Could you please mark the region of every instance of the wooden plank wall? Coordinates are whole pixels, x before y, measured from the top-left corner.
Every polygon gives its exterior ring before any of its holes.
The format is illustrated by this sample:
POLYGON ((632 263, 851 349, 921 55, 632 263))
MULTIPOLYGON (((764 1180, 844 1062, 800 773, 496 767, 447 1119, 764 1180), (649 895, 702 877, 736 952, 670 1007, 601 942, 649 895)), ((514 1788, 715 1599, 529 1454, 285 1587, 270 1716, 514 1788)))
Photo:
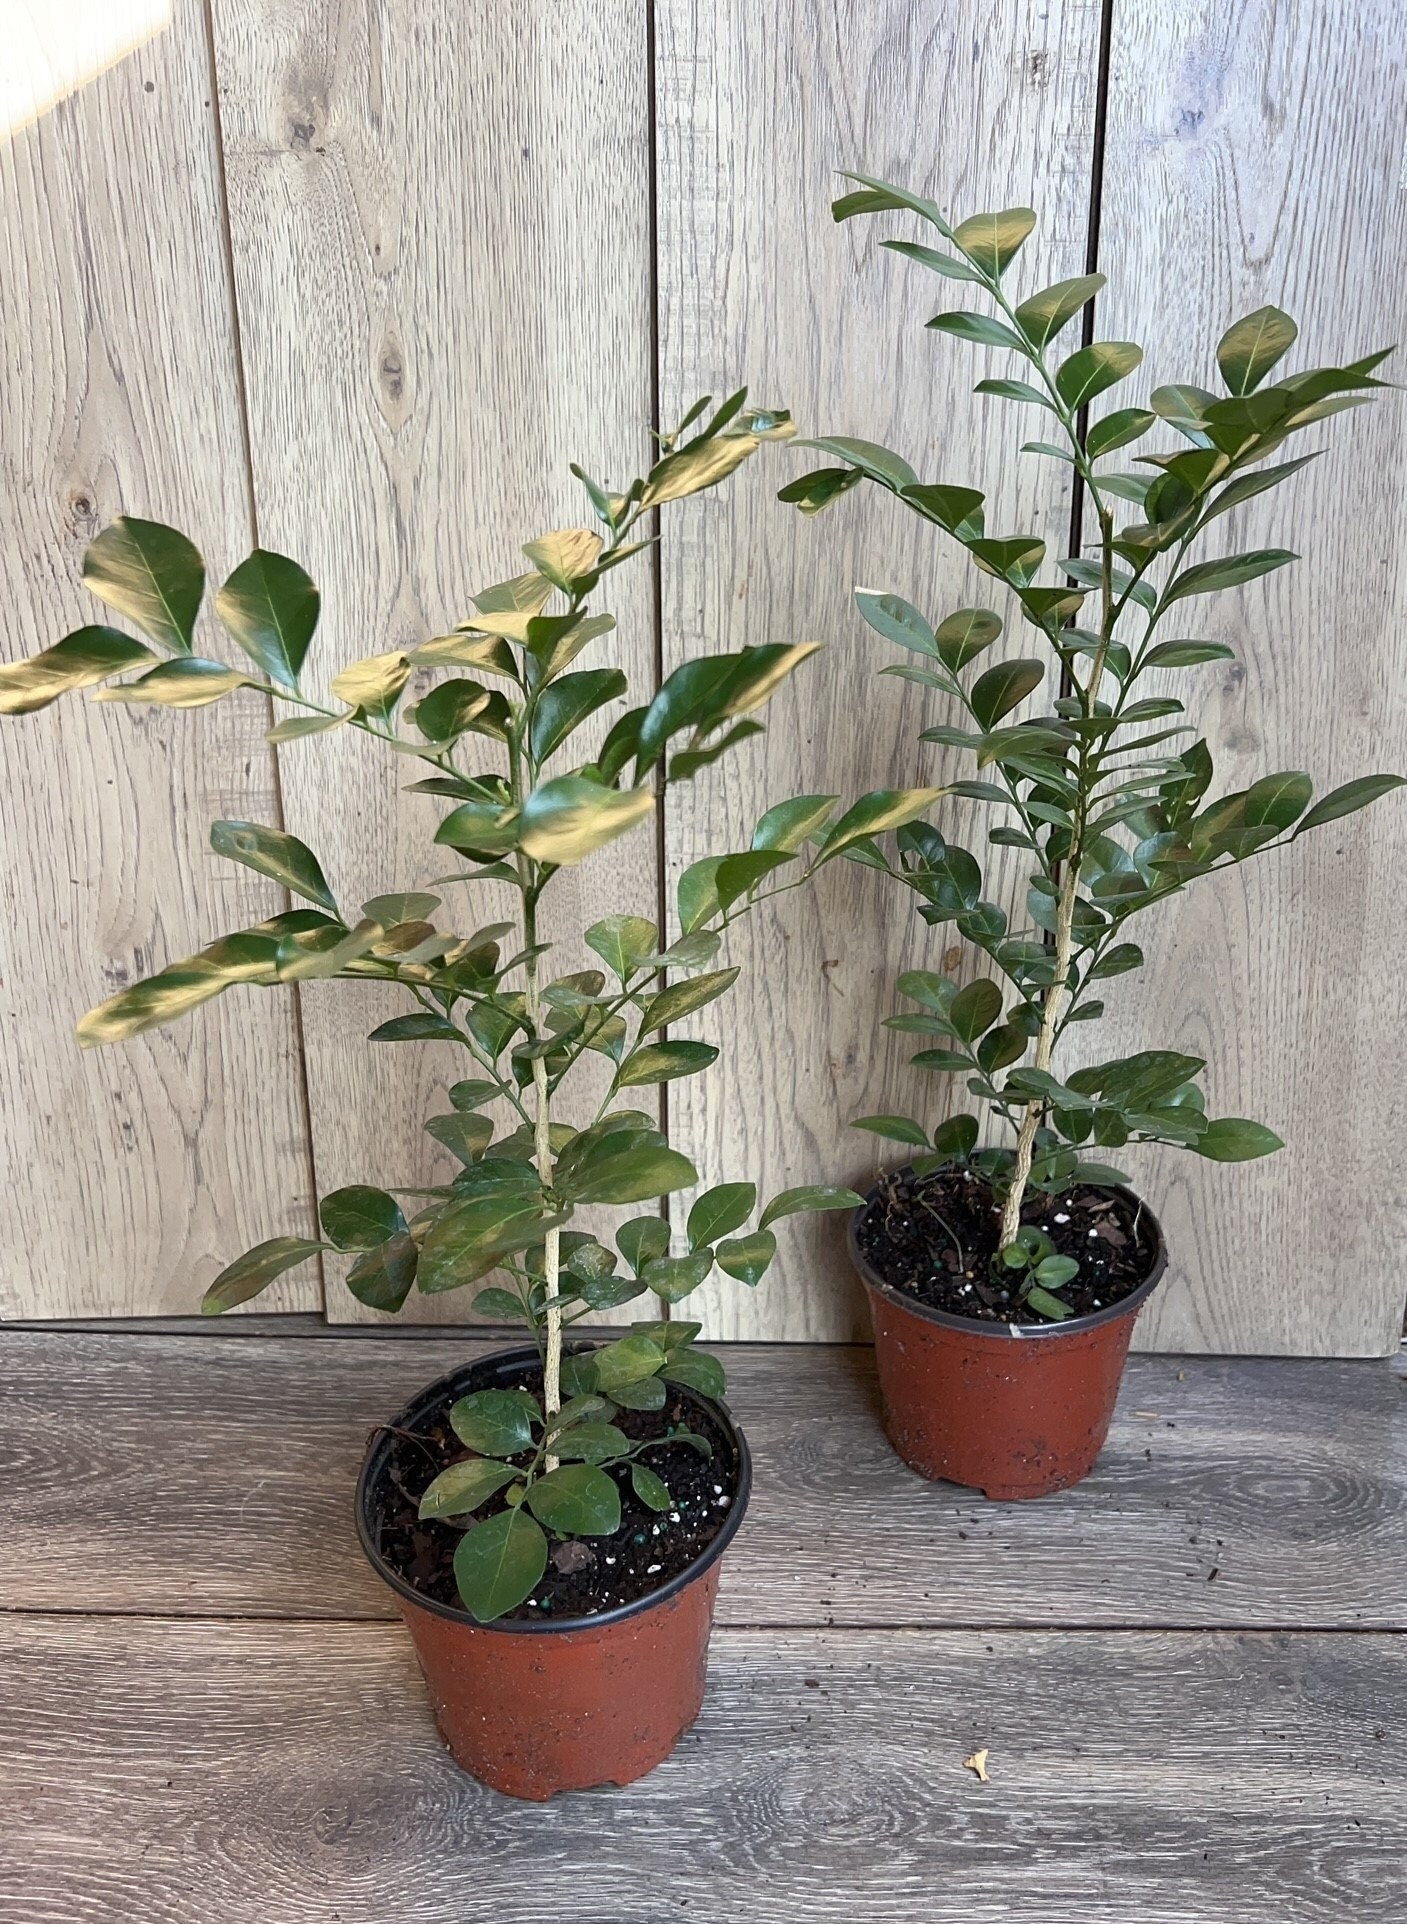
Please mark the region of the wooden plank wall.
MULTIPOLYGON (((1110 285, 1097 325, 1148 342, 1150 379, 1197 378, 1225 321, 1268 298, 1295 309, 1316 360, 1390 340, 1407 199, 1398 191, 1403 85, 1388 0, 1248 0, 1170 10, 1147 0, 880 0, 532 5, 453 23, 423 0, 177 0, 170 27, 0 146, 6 336, 4 581, 19 619, 5 653, 29 652, 82 616, 77 560, 91 531, 122 508, 181 521, 223 569, 256 537, 301 557, 324 588, 323 667, 421 637, 461 614, 471 589, 512 570, 518 540, 577 514, 568 458, 618 478, 640 464, 657 386, 662 414, 744 379, 815 431, 855 432, 900 447, 927 471, 988 487, 1000 522, 1067 540, 1070 502, 1048 463, 1011 461, 1020 423, 969 393, 985 358, 922 332, 933 286, 826 213, 837 166, 894 173, 962 210, 1029 200, 1042 214, 1022 277, 1079 273, 1095 239, 1110 285)), ((276 900, 202 852, 212 814, 282 820, 313 844, 348 897, 433 876, 432 809, 341 736, 269 752, 254 703, 147 721, 73 705, 7 728, 0 1142, 29 1209, 0 1266, 0 1315, 172 1312, 188 1307, 223 1252, 307 1220, 310 1189, 434 1170, 422 1124, 452 1071, 433 1047, 365 1050, 376 995, 247 996, 113 1054, 77 1055, 71 1020, 108 987, 276 900)), ((1393 1044, 1391 866, 1405 834, 1389 803, 1168 917, 1154 953, 1151 1008, 1117 1003, 1111 1044, 1178 1041, 1209 1054, 1217 1107, 1265 1117, 1292 1148, 1250 1170, 1150 1161, 1144 1185, 1173 1232, 1175 1272, 1143 1327, 1157 1347, 1355 1354, 1389 1349, 1401 1310, 1403 1100, 1393 1044)), ((776 704, 769 737, 667 812, 663 876, 743 835, 768 800, 944 777, 943 752, 917 744, 923 704, 890 677, 850 605, 854 582, 895 588, 939 609, 972 594, 955 554, 873 500, 808 525, 772 499, 802 456, 767 454, 731 493, 677 511, 651 576, 618 577, 621 658, 642 681, 697 647, 816 637, 831 644, 776 704)), ((904 904, 849 866, 752 924, 733 953, 750 971, 717 1026, 728 1053, 708 1079, 672 1089, 673 1122, 709 1179, 865 1180, 875 1157, 848 1117, 922 1099, 882 1018, 899 968, 934 950, 904 904)), ((1391 403, 1354 420, 1295 501, 1302 566, 1215 613, 1242 651, 1245 679, 1204 669, 1205 720, 1229 784, 1274 764, 1342 776, 1403 759, 1403 422, 1391 403)), ((763 1290, 709 1292, 712 1334, 817 1340, 865 1333, 833 1224, 801 1221, 763 1290)), ((566 919, 655 902, 651 844, 641 835, 588 876, 566 919)), ((1283 525, 1248 511, 1235 539, 1250 545, 1283 525)), ((996 866, 987 892, 1014 901, 1017 870, 996 866)), ((317 1279, 286 1286, 274 1306, 314 1301, 317 1279)), ((328 1314, 361 1314, 331 1274, 328 1314)))

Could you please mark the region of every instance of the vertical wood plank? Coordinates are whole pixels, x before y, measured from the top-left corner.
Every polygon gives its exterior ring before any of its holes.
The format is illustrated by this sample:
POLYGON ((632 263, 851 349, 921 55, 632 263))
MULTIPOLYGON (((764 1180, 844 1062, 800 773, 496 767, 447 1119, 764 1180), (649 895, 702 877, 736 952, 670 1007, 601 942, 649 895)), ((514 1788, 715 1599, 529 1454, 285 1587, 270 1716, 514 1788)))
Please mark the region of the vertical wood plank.
MULTIPOLYGON (((1191 892, 1132 931, 1150 956, 1145 972, 1112 983, 1102 1052, 1170 1045, 1207 1057, 1211 1111, 1265 1120, 1289 1146, 1264 1162, 1229 1168, 1165 1151, 1132 1168, 1166 1228, 1174 1267, 1140 1325, 1145 1347, 1266 1353, 1381 1354, 1396 1347, 1405 1295, 1400 1252, 1407 1220, 1400 1164, 1407 1114, 1401 1043, 1401 863, 1407 844, 1407 808, 1396 798, 1309 836, 1288 854, 1255 861, 1191 892)), ((1390 0, 1236 0, 1170 9, 1151 0, 1115 0, 1101 262, 1111 286, 1099 303, 1099 332, 1145 342, 1148 362, 1131 388, 1182 379, 1215 386, 1214 344, 1228 323, 1267 301, 1288 308, 1302 327, 1289 367, 1350 360, 1400 335, 1407 208, 1401 177, 1406 82, 1401 57, 1401 12, 1390 0)), ((1193 633, 1233 643, 1239 661, 1169 676, 1211 744, 1220 793, 1282 768, 1311 770, 1321 791, 1360 772, 1407 768, 1407 418, 1397 394, 1303 437, 1329 452, 1300 478, 1226 517, 1223 552, 1287 545, 1303 558, 1265 582, 1192 604, 1193 633)))
MULTIPOLYGON (((425 0, 216 0, 214 18, 262 538, 305 563, 324 592, 318 672, 441 632, 468 611, 470 592, 522 569, 520 542, 589 513, 568 460, 615 482, 641 469, 651 408, 647 57, 645 0, 606 9, 578 0, 454 14, 425 0)), ((445 1180, 457 1165, 421 1132, 465 1060, 437 1043, 367 1048, 364 1035, 405 1001, 341 984, 312 986, 303 999, 318 1187, 354 1182, 445 1180)), ((335 888, 352 904, 388 888, 415 887, 457 865, 431 842, 445 805, 398 792, 421 771, 341 733, 292 746, 281 754, 290 827, 319 852, 335 888)), ((653 914, 658 884, 647 828, 556 886, 550 935, 622 908, 653 914)), ((608 602, 621 623, 608 645, 639 691, 656 672, 650 563, 616 575, 608 602)), ((465 931, 497 916, 501 906, 477 884, 477 899, 446 904, 465 931)), ((466 1320, 470 1292, 406 1306, 425 1320, 466 1320)), ((336 1284, 328 1313, 356 1320, 367 1314, 336 1284)), ((564 970, 591 960, 573 944, 560 958, 564 970)))
MULTIPOLYGON (((81 1055, 72 1026, 85 1009, 126 982, 280 906, 269 886, 210 855, 207 823, 221 814, 275 819, 274 774, 262 701, 242 699, 196 715, 90 706, 78 700, 5 724, 5 824, 0 839, 0 1014, 0 1163, 22 1207, 0 1253, 0 1317, 189 1313, 220 1264, 277 1225, 307 1226, 308 1187, 293 1009, 286 997, 236 993, 172 1029, 81 1055)), ((84 546, 119 511, 179 523, 220 571, 249 551, 249 516, 204 18, 197 0, 182 0, 166 28, 0 144, 0 328, 8 348, 1 401, 5 526, 0 558, 8 657, 34 651, 99 613, 79 581, 84 546)), ((316 1278, 283 1283, 265 1307, 313 1307, 316 1278)))
MULTIPOLYGON (((853 433, 902 451, 925 477, 987 488, 993 530, 1039 532, 1059 555, 1068 541, 1069 496, 1056 464, 1014 456, 1023 425, 1008 404, 971 395, 988 356, 924 332, 923 320, 951 302, 951 286, 880 250, 874 222, 834 228, 829 213, 838 167, 891 176, 962 212, 1029 202, 1042 222, 1021 258, 1020 285, 1034 287, 1084 269, 1100 22, 1093 2, 834 6, 803 0, 772 7, 660 0, 658 45, 661 361, 665 419, 696 389, 751 383, 757 399, 790 407, 806 433, 853 433)), ((908 685, 877 673, 891 658, 853 611, 855 584, 894 589, 936 613, 981 600, 988 585, 943 538, 873 490, 855 494, 817 523, 775 502, 775 490, 801 462, 756 460, 729 501, 706 499, 666 525, 662 549, 665 667, 692 651, 815 638, 831 644, 772 705, 767 741, 735 756, 726 776, 671 804, 666 828, 670 877, 701 854, 743 846, 760 809, 791 794, 917 785, 957 777, 950 753, 917 742, 918 731, 937 718, 908 685)), ((901 968, 960 966, 885 878, 839 862, 808 892, 758 914, 735 937, 731 956, 746 972, 716 1018, 690 1029, 724 1045, 725 1057, 706 1077, 672 1087, 681 1143, 710 1180, 757 1178, 766 1194, 796 1182, 872 1180, 876 1142, 849 1129, 852 1117, 887 1109, 941 1118, 944 1084, 908 1068, 909 1040, 882 1028, 901 968)), ((728 1282, 707 1291, 710 1334, 836 1340, 869 1335, 835 1217, 786 1222, 778 1264, 755 1296, 728 1282)), ((986 841, 971 805, 944 803, 935 820, 983 859, 988 896, 1013 904, 1018 870, 986 841)))

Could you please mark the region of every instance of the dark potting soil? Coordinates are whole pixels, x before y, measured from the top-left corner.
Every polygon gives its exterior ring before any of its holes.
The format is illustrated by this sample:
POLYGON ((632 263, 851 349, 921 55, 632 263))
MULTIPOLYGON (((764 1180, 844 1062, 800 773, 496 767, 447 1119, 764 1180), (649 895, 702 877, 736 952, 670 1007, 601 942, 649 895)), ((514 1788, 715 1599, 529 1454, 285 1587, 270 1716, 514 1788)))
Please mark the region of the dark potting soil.
MULTIPOLYGON (((857 1225, 857 1244, 883 1282, 931 1307, 977 1321, 1051 1326, 1048 1319, 1016 1302, 1017 1286, 991 1276, 991 1262, 998 1249, 1001 1206, 989 1185, 969 1169, 943 1168, 921 1178, 904 1169, 884 1178, 857 1225)), ((1059 1253, 1078 1259, 1080 1273, 1059 1293, 1077 1317, 1119 1304, 1146 1280, 1155 1258, 1155 1238, 1147 1218, 1121 1195, 1082 1184, 1057 1197, 1029 1193, 1021 1210, 1021 1221, 1043 1230, 1059 1253)))
MULTIPOLYGON (((551 1534, 548 1568, 531 1597, 501 1620, 589 1617, 645 1597, 672 1580, 700 1555, 726 1522, 735 1496, 736 1469, 726 1432, 699 1400, 684 1397, 672 1385, 664 1407, 655 1413, 622 1409, 611 1419, 633 1442, 663 1437, 682 1428, 705 1438, 713 1449, 708 1460, 689 1443, 650 1449, 642 1460, 664 1480, 674 1500, 667 1511, 653 1512, 634 1495, 626 1464, 607 1469, 621 1491, 621 1527, 611 1536, 556 1539, 551 1534)), ((453 1570, 453 1557, 464 1530, 507 1507, 499 1492, 462 1520, 418 1519, 419 1499, 434 1477, 451 1464, 472 1457, 450 1426, 447 1406, 415 1431, 389 1431, 390 1448, 380 1485, 381 1517, 378 1548, 391 1567, 419 1593, 438 1603, 462 1610, 453 1570)), ((522 1386, 541 1397, 541 1368, 532 1367, 494 1387, 522 1386)))

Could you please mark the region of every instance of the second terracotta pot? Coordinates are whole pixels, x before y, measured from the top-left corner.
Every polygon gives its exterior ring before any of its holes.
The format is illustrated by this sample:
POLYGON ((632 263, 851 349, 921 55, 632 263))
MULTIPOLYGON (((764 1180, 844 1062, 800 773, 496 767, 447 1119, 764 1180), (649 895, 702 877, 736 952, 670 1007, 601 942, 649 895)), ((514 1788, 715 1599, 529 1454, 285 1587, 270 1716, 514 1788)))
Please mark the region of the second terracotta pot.
MULTIPOLYGON (((1135 1319, 1167 1267, 1161 1228, 1144 1206, 1141 1219, 1151 1229, 1154 1248, 1149 1274, 1136 1291, 1114 1306, 1058 1323, 1025 1326, 980 1322, 931 1307, 883 1282, 857 1244, 856 1229, 863 1210, 856 1211, 849 1224, 851 1257, 866 1287, 874 1330, 886 1432, 897 1453, 919 1474, 977 1489, 993 1500, 1037 1498, 1077 1483, 1091 1471, 1107 1437, 1135 1319)), ((1137 1208, 1139 1202, 1128 1190, 1113 1190, 1137 1208)))
MULTIPOLYGON (((484 1626, 463 1610, 439 1604, 414 1590, 381 1555, 379 1526, 389 1451, 386 1432, 372 1441, 356 1496, 358 1531, 368 1558, 392 1591, 412 1637, 441 1737, 460 1766, 490 1787, 513 1797, 543 1801, 560 1791, 631 1782, 663 1762, 698 1715, 704 1695, 708 1646, 721 1557, 743 1519, 752 1473, 746 1442, 720 1404, 705 1405, 728 1439, 732 1460, 717 1465, 732 1500, 723 1527, 698 1558, 668 1584, 644 1598, 594 1616, 554 1622, 503 1620, 484 1626)), ((493 1357, 429 1385, 395 1420, 394 1429, 413 1430, 462 1395, 518 1380, 538 1359, 527 1349, 493 1357)), ((687 1404, 701 1402, 691 1391, 678 1391, 687 1404)))

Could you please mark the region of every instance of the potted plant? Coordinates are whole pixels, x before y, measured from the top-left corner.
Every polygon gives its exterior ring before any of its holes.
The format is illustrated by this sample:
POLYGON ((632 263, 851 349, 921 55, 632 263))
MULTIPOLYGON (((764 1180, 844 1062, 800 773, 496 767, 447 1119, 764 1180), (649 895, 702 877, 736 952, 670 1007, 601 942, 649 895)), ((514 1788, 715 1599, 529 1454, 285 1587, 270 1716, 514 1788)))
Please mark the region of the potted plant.
POLYGON ((369 1560, 392 1589, 415 1642, 444 1737, 465 1769, 523 1798, 640 1775, 665 1757, 699 1710, 719 1559, 741 1521, 750 1488, 747 1446, 722 1403, 724 1372, 673 1310, 715 1270, 755 1287, 775 1254, 774 1223, 797 1211, 856 1206, 849 1189, 793 1187, 758 1209, 753 1182, 725 1182, 696 1196, 675 1249, 663 1202, 698 1180, 637 1093, 706 1068, 718 1051, 673 1029, 733 985, 738 970, 716 964, 724 931, 764 892, 776 893, 880 830, 916 818, 938 791, 869 795, 838 816, 836 796, 800 796, 765 812, 747 849, 695 862, 678 880, 678 933, 667 941, 646 915, 613 913, 582 933, 592 966, 553 970, 538 911, 552 880, 647 818, 664 787, 684 783, 761 728, 756 712, 818 644, 760 645, 683 663, 645 704, 625 709, 586 755, 576 731, 628 692, 619 669, 573 665, 615 622, 587 602, 611 571, 647 546, 641 522, 660 506, 718 483, 766 440, 791 433, 786 415, 746 409, 740 392, 711 414, 701 401, 661 444, 651 471, 616 495, 576 469, 599 522, 527 542, 528 571, 477 596, 473 613, 450 633, 343 668, 322 702, 300 683, 320 610, 314 583, 286 556, 256 550, 214 596, 217 622, 244 654, 232 662, 194 651, 205 566, 185 536, 155 522, 119 519, 87 549, 85 582, 145 636, 88 625, 32 659, 0 668, 0 712, 24 714, 95 683, 102 701, 195 708, 251 687, 292 712, 269 731, 278 744, 348 727, 429 768, 415 787, 449 804, 434 840, 458 866, 435 886, 511 889, 514 916, 459 934, 437 893, 398 890, 345 909, 312 850, 287 832, 242 821, 213 824, 213 848, 275 881, 303 904, 228 935, 105 1001, 78 1026, 84 1045, 113 1042, 173 1020, 232 986, 377 979, 403 987, 412 1006, 374 1030, 373 1043, 437 1042, 463 1052, 465 1073, 427 1129, 460 1163, 454 1180, 429 1189, 358 1183, 321 1198, 321 1236, 277 1235, 231 1262, 204 1295, 208 1314, 251 1300, 277 1276, 324 1251, 354 1255, 346 1283, 362 1303, 393 1313, 409 1296, 481 1284, 476 1313, 526 1330, 532 1341, 432 1383, 373 1438, 357 1491, 357 1526, 369 1560), (595 1346, 562 1341, 581 1319, 653 1296, 651 1317, 595 1346), (605 1241, 576 1223, 590 1205, 644 1205, 605 1241), (420 671, 458 671, 406 696, 420 671), (469 772, 466 748, 497 763, 469 772))
POLYGON ((1005 1498, 1040 1496, 1087 1475, 1105 1439, 1134 1320, 1165 1268, 1159 1223, 1108 1159, 1130 1142, 1159 1142, 1232 1163, 1281 1147, 1272 1130, 1252 1120, 1207 1117, 1197 1057, 1161 1047, 1106 1061, 1090 1045, 1103 982, 1144 964, 1127 925, 1204 876, 1285 845, 1402 785, 1398 775, 1361 776, 1314 801, 1308 773, 1268 773, 1244 790, 1212 797, 1212 759, 1165 674, 1234 655, 1185 621, 1202 597, 1265 576, 1296 558, 1283 548, 1194 559, 1227 510, 1291 479, 1315 454, 1264 463, 1303 430, 1372 398, 1384 354, 1268 379, 1297 337, 1289 315, 1267 306, 1232 325, 1216 351, 1222 394, 1187 382, 1155 388, 1145 405, 1093 409, 1141 364, 1139 345, 1091 338, 1068 353, 1055 344, 1105 284, 1095 273, 1015 296, 1005 278, 1036 216, 1016 207, 950 224, 934 201, 857 174, 834 218, 908 211, 924 222, 924 238, 883 244, 987 301, 990 309, 939 312, 929 327, 1015 356, 1018 376, 979 380, 977 389, 1034 411, 1047 436, 1022 450, 1069 466, 1096 528, 1090 551, 1047 564, 1042 540, 989 530, 978 489, 921 480, 903 456, 861 440, 812 441, 835 462, 784 487, 781 497, 811 515, 863 482, 881 487, 963 547, 979 571, 1012 597, 1039 651, 978 667, 1004 626, 997 612, 974 605, 935 619, 892 592, 857 590, 863 619, 906 657, 886 670, 941 696, 941 717, 921 738, 974 756, 975 776, 952 791, 992 805, 991 845, 1021 850, 1032 868, 1023 927, 984 895, 979 859, 921 821, 900 831, 897 862, 854 849, 918 896, 918 913, 934 928, 952 924, 986 961, 964 988, 939 969, 910 972, 897 984, 909 1007, 887 1023, 923 1040, 913 1062, 944 1077, 957 1074, 1006 1139, 992 1142, 974 1113, 951 1114, 935 1128, 908 1116, 866 1116, 856 1125, 914 1150, 908 1165, 883 1177, 851 1224, 851 1250, 871 1301, 888 1435, 912 1468, 1005 1498), (1112 471, 1106 458, 1168 429, 1175 441, 1112 471), (1043 688, 1042 713, 1017 721, 1018 706, 1043 688))

